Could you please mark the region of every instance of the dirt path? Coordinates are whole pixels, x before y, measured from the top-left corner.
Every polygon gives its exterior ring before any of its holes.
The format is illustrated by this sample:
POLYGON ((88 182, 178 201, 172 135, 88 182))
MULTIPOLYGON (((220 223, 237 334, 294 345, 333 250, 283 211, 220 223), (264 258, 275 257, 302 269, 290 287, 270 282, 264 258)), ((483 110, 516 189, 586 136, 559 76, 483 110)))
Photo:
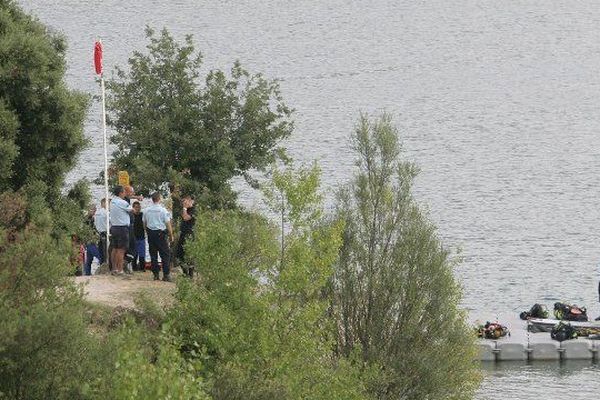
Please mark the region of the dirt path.
POLYGON ((85 296, 88 301, 112 307, 122 306, 128 308, 134 308, 134 299, 137 294, 141 292, 145 292, 149 294, 150 298, 164 304, 170 301, 175 290, 175 284, 159 281, 152 281, 152 275, 149 271, 145 273, 134 273, 133 275, 122 277, 117 277, 106 275, 83 276, 74 278, 77 283, 81 283, 84 287, 85 296))

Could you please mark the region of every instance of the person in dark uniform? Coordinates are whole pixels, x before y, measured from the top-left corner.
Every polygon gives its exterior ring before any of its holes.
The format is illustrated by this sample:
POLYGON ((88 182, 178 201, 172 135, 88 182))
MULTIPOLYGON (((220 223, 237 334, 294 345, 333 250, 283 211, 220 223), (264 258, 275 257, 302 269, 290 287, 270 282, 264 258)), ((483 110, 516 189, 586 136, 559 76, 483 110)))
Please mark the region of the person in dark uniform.
MULTIPOLYGON (((125 258, 127 265, 126 272, 131 273, 132 271, 137 269, 135 264, 137 252, 136 249, 136 241, 135 236, 133 230, 133 213, 130 214, 129 237, 129 243, 128 247, 126 251, 125 258)), ((124 186, 125 194, 124 200, 128 202, 133 207, 133 201, 142 201, 144 196, 139 196, 135 195, 134 188, 130 185, 124 186)))
POLYGON ((177 244, 176 257, 185 275, 186 275, 193 279, 194 271, 194 266, 186 263, 185 256, 185 243, 193 234, 196 211, 194 205, 194 198, 190 195, 185 195, 182 199, 182 205, 180 229, 180 236, 177 244))
POLYGON ((133 225, 132 230, 135 243, 132 265, 134 271, 138 271, 145 272, 145 261, 146 249, 145 240, 146 242, 143 220, 143 213, 141 210, 141 205, 139 201, 133 201, 133 214, 132 212, 133 225))

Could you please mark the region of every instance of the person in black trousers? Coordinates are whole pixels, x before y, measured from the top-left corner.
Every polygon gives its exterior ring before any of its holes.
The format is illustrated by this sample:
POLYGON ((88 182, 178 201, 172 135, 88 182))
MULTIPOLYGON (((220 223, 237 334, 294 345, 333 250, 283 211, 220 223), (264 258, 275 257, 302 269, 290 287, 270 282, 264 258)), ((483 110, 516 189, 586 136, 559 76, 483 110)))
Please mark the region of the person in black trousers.
POLYGON ((196 211, 194 205, 194 199, 192 195, 187 195, 182 198, 182 207, 180 229, 180 236, 177 244, 176 255, 177 260, 185 275, 186 275, 193 279, 194 271, 194 265, 189 265, 185 259, 185 243, 193 234, 196 211))
POLYGON ((152 196, 153 204, 145 209, 142 217, 147 234, 149 249, 154 277, 154 280, 159 280, 159 274, 158 255, 160 254, 162 264, 163 274, 162 281, 171 282, 170 271, 171 252, 169 244, 173 242, 173 232, 170 214, 160 203, 161 199, 160 193, 156 192, 152 196))
MULTIPOLYGON (((127 263, 127 267, 126 272, 130 274, 133 270, 137 270, 136 262, 137 248, 136 243, 136 239, 134 233, 134 218, 133 213, 130 214, 129 237, 129 245, 125 257, 127 263)), ((132 201, 139 202, 143 200, 143 196, 137 196, 132 186, 128 185, 124 186, 125 194, 124 200, 128 202, 132 207, 133 205, 132 201)))
POLYGON ((145 243, 146 239, 143 221, 143 213, 141 210, 141 203, 137 200, 133 202, 133 211, 132 216, 133 224, 132 229, 133 237, 135 242, 132 265, 134 271, 138 271, 145 272, 145 263, 146 247, 145 243))

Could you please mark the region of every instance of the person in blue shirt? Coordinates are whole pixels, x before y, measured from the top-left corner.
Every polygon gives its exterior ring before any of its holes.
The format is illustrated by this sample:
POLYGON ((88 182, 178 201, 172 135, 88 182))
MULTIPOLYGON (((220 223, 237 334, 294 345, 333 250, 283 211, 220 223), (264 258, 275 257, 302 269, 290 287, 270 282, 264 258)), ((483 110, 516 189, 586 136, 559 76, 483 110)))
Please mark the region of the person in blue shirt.
POLYGON ((115 197, 111 200, 110 207, 110 230, 111 258, 113 270, 112 273, 116 275, 122 275, 124 262, 125 253, 129 246, 129 237, 130 215, 132 209, 128 202, 124 200, 125 196, 125 189, 121 186, 115 186, 114 193, 115 197))
POLYGON ((154 275, 154 280, 160 280, 159 275, 160 269, 158 263, 158 253, 162 261, 163 277, 163 281, 171 282, 170 269, 171 254, 170 245, 173 241, 173 232, 170 214, 161 204, 161 196, 159 192, 152 193, 152 205, 144 209, 143 216, 143 220, 147 235, 150 256, 151 258, 152 271, 154 275))

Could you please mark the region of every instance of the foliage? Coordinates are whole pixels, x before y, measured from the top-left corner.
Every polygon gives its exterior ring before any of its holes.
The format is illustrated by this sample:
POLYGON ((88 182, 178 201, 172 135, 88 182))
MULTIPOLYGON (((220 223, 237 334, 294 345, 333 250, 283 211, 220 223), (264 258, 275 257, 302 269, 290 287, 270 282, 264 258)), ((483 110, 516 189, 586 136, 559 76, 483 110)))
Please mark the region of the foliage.
POLYGON ((71 235, 84 239, 90 232, 84 223, 82 211, 88 206, 90 198, 86 181, 77 182, 64 197, 61 192, 65 174, 73 165, 85 142, 82 133, 82 123, 87 102, 85 97, 66 88, 63 79, 65 67, 64 57, 65 47, 62 38, 47 31, 45 27, 22 12, 12 1, 0 0, 0 377, 0 399, 105 399, 140 398, 205 398, 197 378, 190 373, 187 362, 180 357, 177 346, 167 339, 159 341, 156 334, 148 335, 139 328, 121 327, 103 338, 92 331, 82 291, 69 277, 73 272, 72 256, 76 250, 71 235), (159 375, 167 380, 147 378, 159 375))
POLYGON ((89 186, 89 182, 84 178, 74 183, 67 193, 66 197, 70 200, 74 202, 79 210, 87 210, 90 206, 92 204, 92 200, 89 186))
POLYGON ((423 399, 470 398, 477 384, 473 334, 466 324, 464 312, 459 311, 460 289, 452 274, 456 262, 438 239, 435 228, 421 212, 411 194, 411 184, 418 171, 414 165, 399 160, 400 150, 397 131, 388 114, 372 121, 362 114, 352 139, 353 147, 357 154, 358 171, 353 182, 339 192, 336 216, 345 221, 344 239, 335 273, 332 309, 338 320, 338 348, 344 354, 350 354, 358 348, 365 362, 379 364, 384 372, 369 384, 372 392, 380 399, 423 399))
POLYGON ((302 167, 298 169, 290 168, 282 170, 274 166, 271 172, 272 175, 270 183, 264 184, 263 190, 267 203, 272 210, 283 216, 284 222, 289 222, 297 229, 308 226, 312 223, 321 219, 323 215, 321 206, 322 196, 319 192, 320 180, 320 167, 315 163, 310 167, 302 167))
POLYGON ((10 189, 17 190, 31 180, 46 182, 48 199, 52 200, 59 196, 65 175, 75 164, 78 155, 86 143, 83 133, 83 123, 88 102, 87 96, 67 88, 64 80, 66 44, 63 38, 21 11, 13 2, 4 0, 0 2, 0 192, 10 189))
MULTIPOLYGON (((89 237, 91 232, 83 223, 82 209, 89 203, 89 190, 84 182, 77 183, 67 197, 60 195, 66 173, 74 166, 80 152, 86 144, 83 134, 83 123, 88 103, 87 96, 67 88, 64 78, 66 67, 65 57, 66 47, 64 39, 59 35, 50 31, 38 21, 27 15, 12 1, 0 1, 0 192, 5 195, 0 213, 5 212, 5 207, 14 208, 11 199, 25 209, 30 222, 39 227, 52 229, 52 236, 60 241, 74 234, 83 239, 89 237)), ((15 226, 7 221, 5 228, 7 232, 17 233, 22 226, 15 226)))
MULTIPOLYGON (((10 190, 0 193, 0 371, 3 378, 0 382, 0 398, 23 399, 41 399, 45 398, 68 399, 86 398, 85 389, 81 384, 89 374, 93 376, 97 371, 98 361, 95 357, 100 348, 99 342, 87 334, 87 322, 85 318, 81 291, 67 278, 75 270, 69 258, 74 252, 69 235, 63 230, 73 228, 68 217, 61 223, 48 206, 46 199, 46 185, 38 181, 32 181, 16 192, 10 190)), ((81 211, 74 203, 72 210, 65 210, 63 216, 72 216, 81 211)))
POLYGON ((18 148, 15 140, 17 135, 18 125, 18 120, 15 114, 9 111, 6 106, 4 100, 0 99, 0 184, 0 189, 10 187, 10 180, 13 175, 13 164, 18 154, 18 148))
POLYGON ((195 239, 187 245, 188 253, 199 269, 202 279, 192 282, 185 281, 178 284, 177 302, 167 319, 188 358, 201 364, 199 371, 210 385, 210 393, 214 399, 301 399, 353 399, 366 398, 357 367, 352 363, 334 356, 333 325, 327 315, 327 301, 321 294, 330 277, 341 241, 341 225, 320 225, 318 220, 309 220, 310 213, 300 211, 319 209, 318 204, 302 203, 293 188, 312 187, 304 199, 316 199, 318 187, 306 182, 290 181, 300 176, 318 183, 318 169, 308 172, 284 174, 291 180, 281 179, 277 188, 284 194, 287 204, 296 204, 289 211, 295 216, 286 237, 287 247, 283 263, 280 256, 276 230, 263 217, 238 211, 205 211, 198 216, 195 239), (295 221, 304 222, 296 226, 295 221))
POLYGON ((272 161, 278 151, 275 147, 279 141, 291 133, 290 111, 283 102, 276 82, 267 80, 259 74, 251 75, 236 61, 229 76, 219 70, 210 71, 204 78, 204 85, 200 82, 202 75, 202 55, 196 52, 190 35, 180 44, 164 29, 157 35, 152 29, 147 28, 147 53, 134 52, 129 61, 129 72, 116 67, 116 77, 108 82, 108 108, 111 113, 110 124, 117 130, 112 139, 118 149, 113 153, 115 167, 128 170, 141 192, 148 193, 164 186, 167 182, 179 185, 213 207, 233 207, 235 198, 228 181, 237 174, 247 176, 249 169, 265 167, 272 161))
POLYGON ((82 211, 89 202, 89 190, 86 182, 77 182, 66 197, 61 194, 65 175, 74 165, 80 152, 86 144, 83 134, 83 123, 88 102, 87 96, 67 88, 64 79, 66 67, 65 57, 66 47, 64 39, 59 35, 50 31, 38 21, 27 15, 12 1, 0 1, 0 192, 3 197, 1 213, 20 210, 21 221, 5 221, 5 233, 12 235, 17 234, 25 227, 25 219, 42 230, 49 227, 55 240, 61 241, 73 235, 85 240, 91 236, 91 230, 84 224, 82 211))
MULTIPOLYGON (((81 293, 67 278, 72 268, 67 256, 71 251, 69 241, 58 241, 51 237, 49 230, 30 225, 16 235, 8 236, 2 235, 0 250, 0 368, 0 398, 21 399, 41 399, 45 398, 66 399, 82 398, 81 382, 85 380, 87 374, 94 374, 97 369, 91 355, 98 344, 86 334, 86 325, 81 300, 81 293)), ((1 226, 0 230, 6 232, 8 226, 1 226)), ((23 209, 14 214, 23 214, 23 209)))
POLYGON ((112 344, 115 350, 114 370, 109 371, 109 375, 95 381, 101 385, 96 387, 94 398, 116 400, 157 399, 169 399, 204 400, 209 398, 205 392, 203 383, 195 374, 192 365, 183 359, 175 343, 171 342, 169 336, 161 333, 151 336, 155 346, 149 346, 147 340, 148 333, 132 322, 127 322, 124 327, 113 333, 114 337, 112 344))

